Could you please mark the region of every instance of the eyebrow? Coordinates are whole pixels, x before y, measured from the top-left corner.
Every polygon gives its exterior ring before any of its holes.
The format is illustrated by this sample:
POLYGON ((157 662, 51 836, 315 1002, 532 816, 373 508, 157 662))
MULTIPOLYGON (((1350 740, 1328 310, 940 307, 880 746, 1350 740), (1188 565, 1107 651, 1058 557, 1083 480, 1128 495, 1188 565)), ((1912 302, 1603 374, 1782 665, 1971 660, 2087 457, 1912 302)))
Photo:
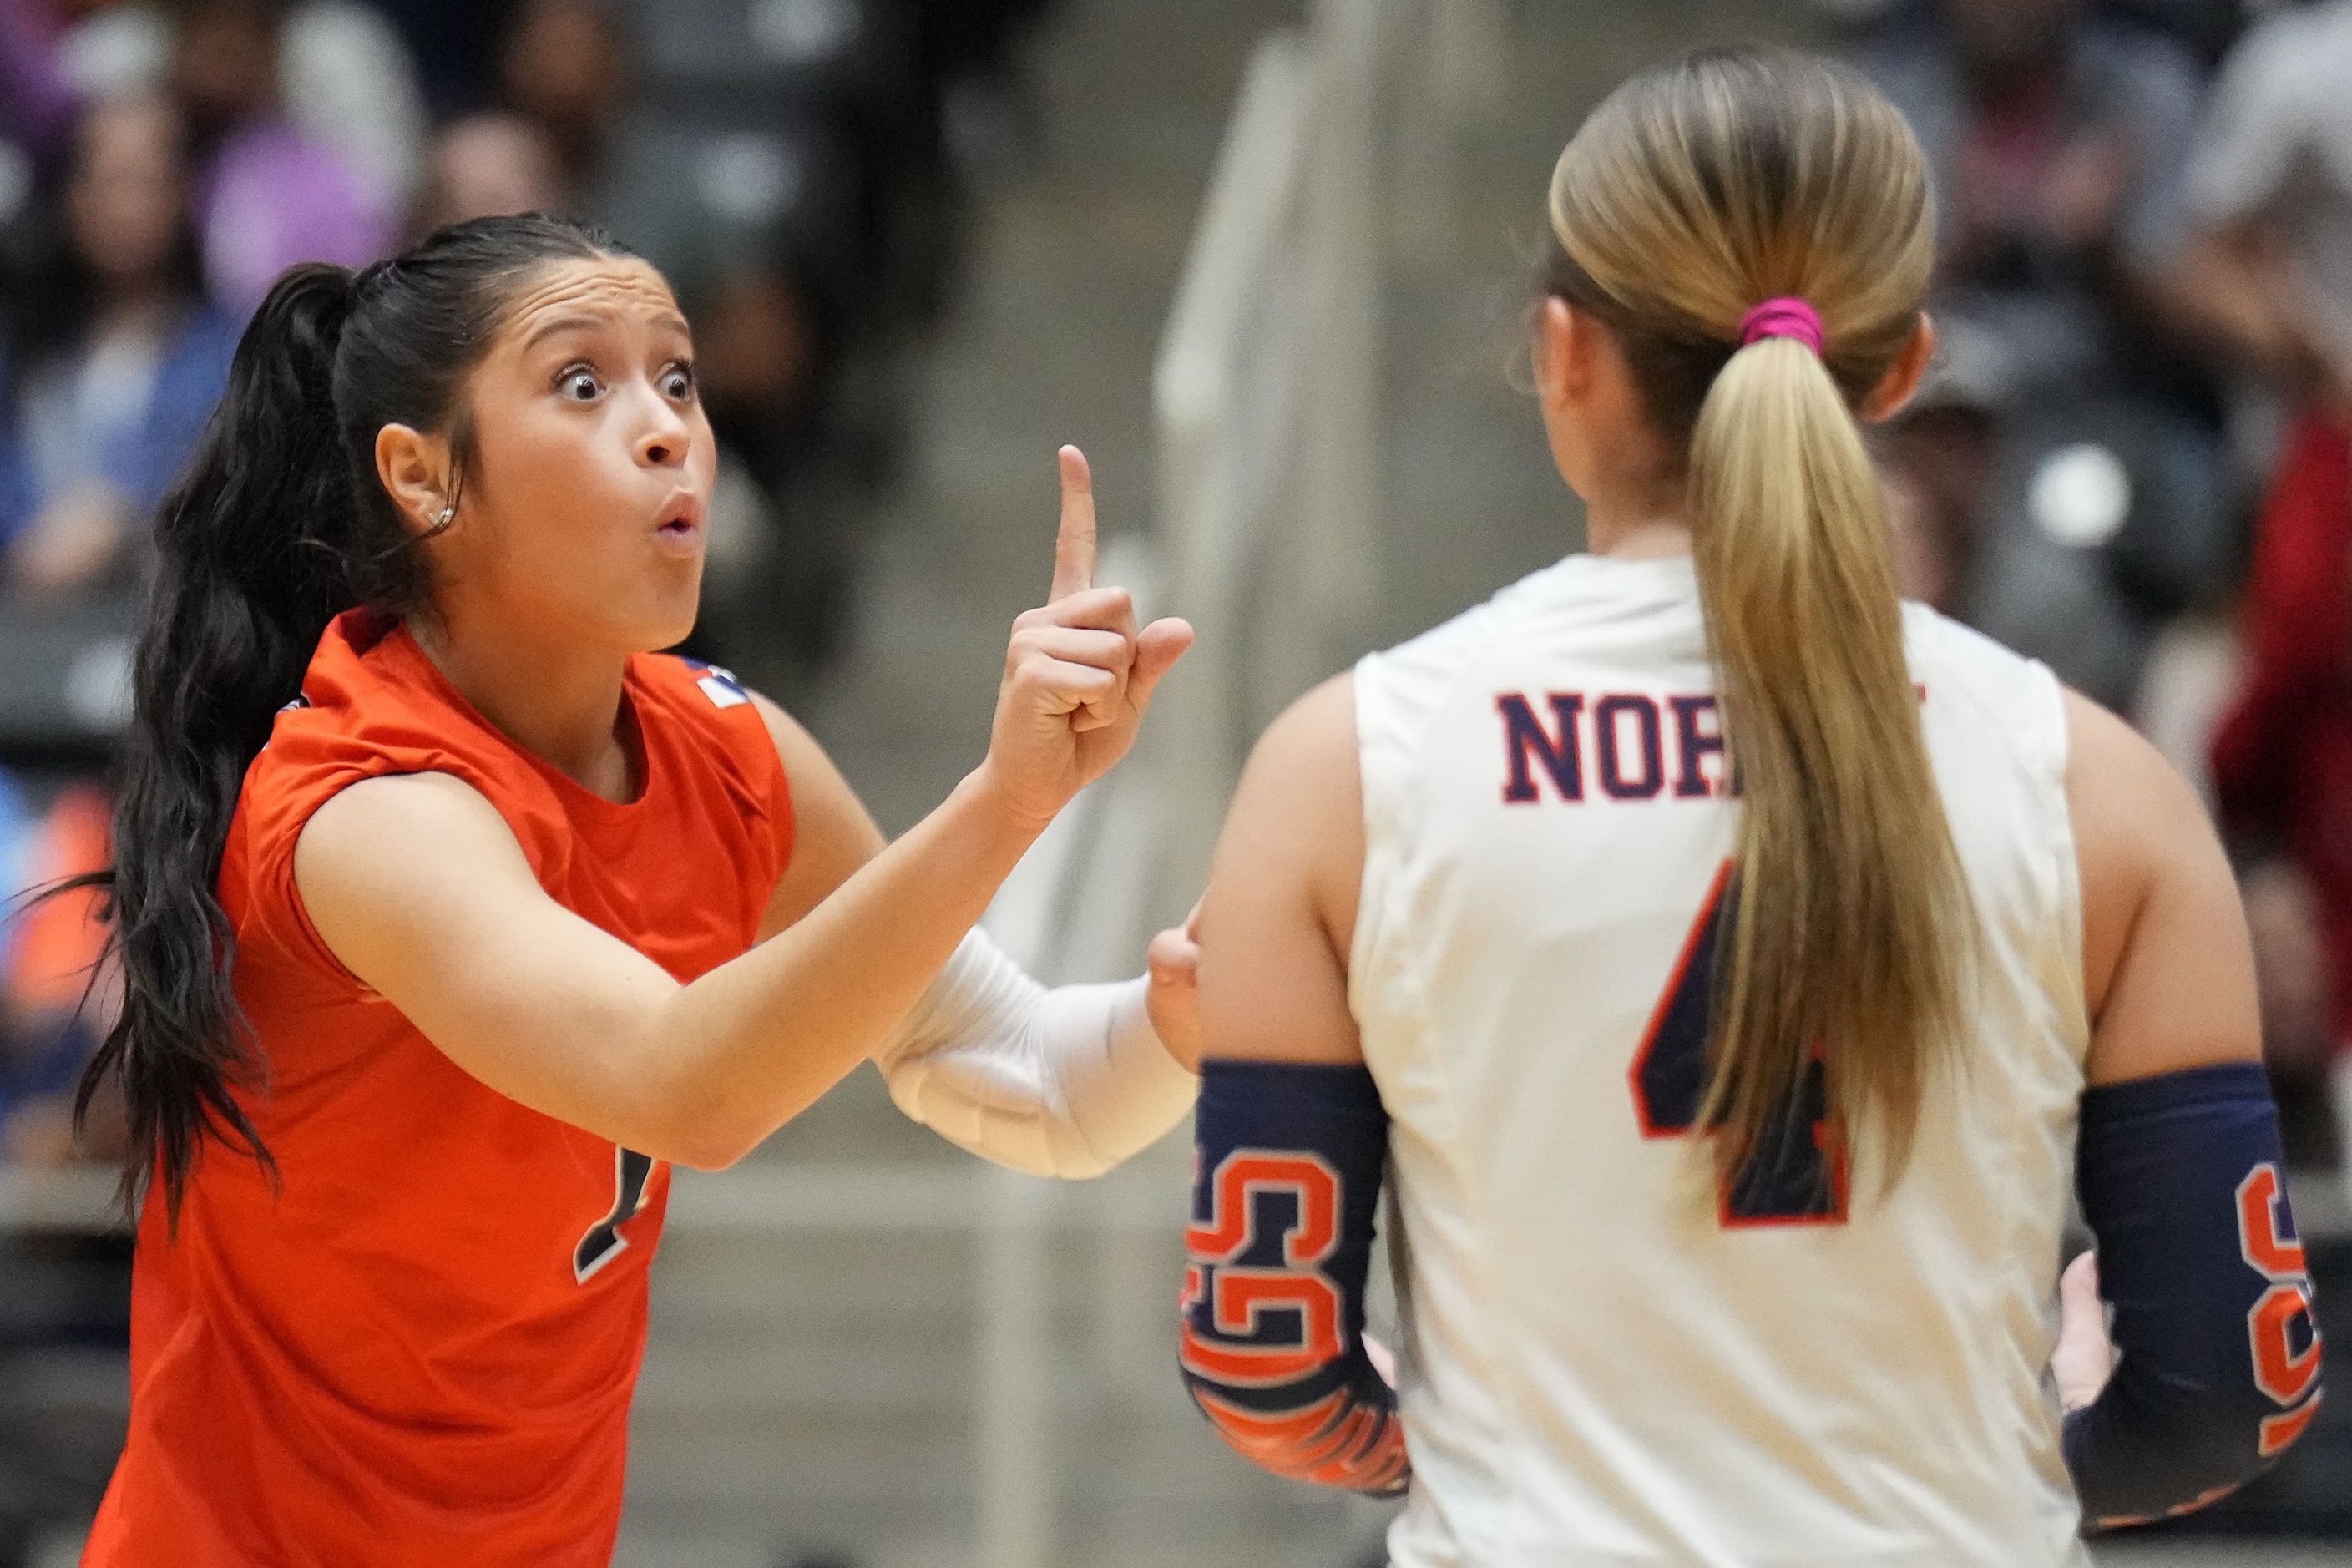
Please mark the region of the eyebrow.
MULTIPOLYGON (((533 331, 521 345, 526 353, 546 338, 570 331, 592 331, 612 326, 612 318, 607 315, 569 315, 548 321, 533 331)), ((691 340, 690 330, 683 319, 674 315, 664 315, 654 322, 656 327, 672 331, 691 340)))

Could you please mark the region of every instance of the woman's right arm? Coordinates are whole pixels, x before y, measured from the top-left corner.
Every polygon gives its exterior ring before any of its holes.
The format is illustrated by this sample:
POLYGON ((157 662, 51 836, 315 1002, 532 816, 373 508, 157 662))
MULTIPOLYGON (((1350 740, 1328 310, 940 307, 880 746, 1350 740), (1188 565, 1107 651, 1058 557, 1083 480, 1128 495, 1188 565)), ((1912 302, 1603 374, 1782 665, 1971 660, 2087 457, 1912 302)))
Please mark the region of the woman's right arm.
POLYGON ((988 757, 925 821, 865 864, 803 919, 689 984, 545 896, 504 821, 477 791, 444 774, 370 779, 334 796, 306 826, 296 852, 297 884, 311 921, 334 956, 475 1078, 520 1102, 654 1157, 708 1169, 730 1163, 824 1093, 877 1047, 920 996, 1030 843, 1061 805, 1126 752, 1156 682, 1189 643, 1189 627, 1162 621, 1138 633, 1123 590, 1092 588, 1092 513, 1066 459, 1064 520, 1052 602, 1015 622, 988 757))
POLYGON ((2113 716, 2070 692, 2067 790, 2082 881, 2084 980, 2092 1026, 2076 1163, 2083 1213, 2098 1242, 2095 1284, 2113 1311, 2114 1374, 2065 1419, 2065 1454, 2088 1517, 2101 1525, 2126 1524, 2194 1509, 2227 1493, 2272 1463, 2304 1430, 2317 1405, 2320 1357, 2304 1258, 2289 1211, 2274 1112, 2263 1067, 2251 942, 2230 867, 2196 795, 2148 744, 2113 716))
MULTIPOLYGON (((937 979, 872 1056, 896 1104, 910 1118, 984 1159, 1033 1174, 1076 1179, 1100 1174, 1157 1140, 1192 1110, 1198 1091, 1197 1056, 1178 1056, 1191 1041, 1184 1008, 1193 996, 1192 967, 1181 933, 1167 932, 1155 943, 1151 978, 1104 984, 1041 985, 976 927, 966 934, 937 979), (1159 1033, 1160 1020, 1171 1015, 1169 1034, 1159 1033)), ((783 710, 754 693, 791 784, 794 824, 788 867, 770 900, 760 935, 769 937, 797 922, 883 850, 886 841, 822 746, 783 710)))

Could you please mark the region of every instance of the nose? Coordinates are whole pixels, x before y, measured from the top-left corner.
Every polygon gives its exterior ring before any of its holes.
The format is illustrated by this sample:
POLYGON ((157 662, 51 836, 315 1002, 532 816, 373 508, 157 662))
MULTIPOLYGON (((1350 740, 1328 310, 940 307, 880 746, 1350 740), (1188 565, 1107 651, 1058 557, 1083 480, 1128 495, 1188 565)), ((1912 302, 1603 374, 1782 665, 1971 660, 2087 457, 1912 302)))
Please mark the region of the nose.
POLYGON ((649 399, 654 405, 646 423, 635 439, 635 458, 641 466, 657 468, 681 467, 690 449, 691 429, 680 410, 657 395, 649 399))

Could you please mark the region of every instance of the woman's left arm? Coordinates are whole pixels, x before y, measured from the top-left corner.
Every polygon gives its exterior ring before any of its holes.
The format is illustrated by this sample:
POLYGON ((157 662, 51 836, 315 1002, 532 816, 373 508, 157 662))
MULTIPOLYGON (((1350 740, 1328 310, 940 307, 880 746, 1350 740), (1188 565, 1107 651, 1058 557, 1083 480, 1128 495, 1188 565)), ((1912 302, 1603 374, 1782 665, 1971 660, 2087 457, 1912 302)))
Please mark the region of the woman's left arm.
MULTIPOLYGON (((1180 1037, 1192 977, 1180 944, 1156 943, 1152 976, 1110 984, 1043 987, 977 930, 971 932, 917 1007, 873 1058, 902 1111, 974 1153, 1029 1173, 1082 1179, 1108 1170, 1165 1134, 1193 1104, 1199 1080, 1154 1028, 1155 1016, 1169 1017, 1171 1037, 1180 1037)), ((795 823, 793 854, 770 901, 761 931, 762 940, 799 921, 883 847, 884 837, 820 744, 774 702, 754 697, 792 784, 795 823)))
POLYGON ((1379 1495, 1402 1493, 1410 1470, 1393 1390, 1363 1348, 1363 1299, 1387 1147, 1388 1118, 1364 1057, 1348 997, 1348 968, 1366 847, 1351 678, 1341 677, 1309 693, 1271 727, 1253 754, 1228 816, 1198 921, 1203 1071, 1180 1358, 1186 1385, 1202 1412, 1234 1449, 1276 1475, 1379 1495))

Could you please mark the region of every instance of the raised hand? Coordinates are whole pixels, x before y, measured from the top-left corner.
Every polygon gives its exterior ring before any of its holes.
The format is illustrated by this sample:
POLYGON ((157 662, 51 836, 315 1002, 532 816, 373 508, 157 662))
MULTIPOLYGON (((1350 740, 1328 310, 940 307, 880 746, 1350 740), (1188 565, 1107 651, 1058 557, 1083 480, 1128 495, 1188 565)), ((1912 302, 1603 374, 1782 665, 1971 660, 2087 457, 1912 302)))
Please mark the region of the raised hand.
POLYGON ((1192 629, 1181 620, 1165 618, 1137 630, 1132 598, 1123 587, 1095 587, 1096 521, 1089 468, 1077 448, 1065 446, 1059 452, 1062 503, 1053 581, 1046 605, 1022 615, 1013 624, 985 769, 992 784, 1018 815, 1040 826, 1126 753, 1159 680, 1191 644, 1192 629))

